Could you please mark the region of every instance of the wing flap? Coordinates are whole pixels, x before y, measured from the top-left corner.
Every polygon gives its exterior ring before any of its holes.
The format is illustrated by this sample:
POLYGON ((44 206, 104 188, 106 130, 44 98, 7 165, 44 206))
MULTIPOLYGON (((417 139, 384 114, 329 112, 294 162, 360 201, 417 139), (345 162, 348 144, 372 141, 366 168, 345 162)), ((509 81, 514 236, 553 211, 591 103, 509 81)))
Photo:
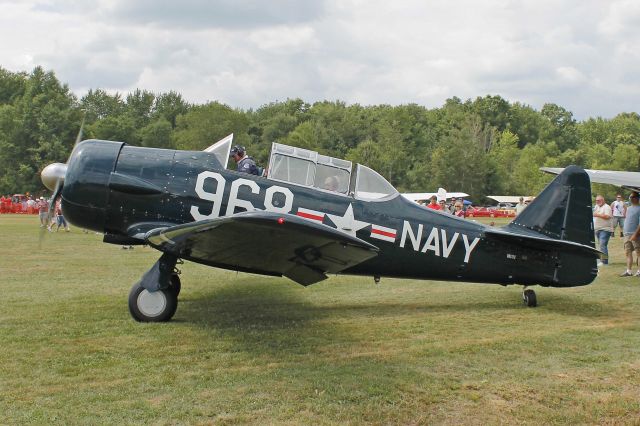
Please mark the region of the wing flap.
POLYGON ((171 227, 152 230, 146 234, 145 239, 151 246, 185 259, 218 267, 274 275, 283 275, 303 285, 308 285, 326 278, 326 273, 336 273, 376 256, 378 252, 378 248, 364 241, 328 226, 314 223, 293 215, 259 211, 236 214, 232 216, 205 220, 171 227))

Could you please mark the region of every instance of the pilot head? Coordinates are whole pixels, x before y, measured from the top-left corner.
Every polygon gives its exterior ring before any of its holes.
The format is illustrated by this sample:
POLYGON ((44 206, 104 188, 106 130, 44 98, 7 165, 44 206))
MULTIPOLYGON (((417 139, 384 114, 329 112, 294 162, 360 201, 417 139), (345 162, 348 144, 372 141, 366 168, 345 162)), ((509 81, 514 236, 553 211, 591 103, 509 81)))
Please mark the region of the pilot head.
POLYGON ((338 179, 334 176, 328 176, 325 180, 323 185, 323 189, 333 191, 337 191, 338 189, 338 179))
POLYGON ((233 146, 230 152, 230 157, 233 158, 236 163, 240 161, 243 158, 245 154, 245 148, 241 146, 237 145, 233 146))

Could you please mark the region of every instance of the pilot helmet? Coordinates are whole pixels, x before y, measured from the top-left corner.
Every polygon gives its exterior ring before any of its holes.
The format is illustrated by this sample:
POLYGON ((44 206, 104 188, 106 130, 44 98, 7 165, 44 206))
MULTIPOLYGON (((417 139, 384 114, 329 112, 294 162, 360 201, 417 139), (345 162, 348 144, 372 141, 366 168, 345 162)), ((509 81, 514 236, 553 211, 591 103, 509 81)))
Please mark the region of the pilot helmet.
POLYGON ((245 152, 245 148, 241 146, 237 145, 236 145, 234 146, 233 146, 230 152, 230 156, 233 156, 237 154, 241 156, 241 157, 243 156, 245 152))

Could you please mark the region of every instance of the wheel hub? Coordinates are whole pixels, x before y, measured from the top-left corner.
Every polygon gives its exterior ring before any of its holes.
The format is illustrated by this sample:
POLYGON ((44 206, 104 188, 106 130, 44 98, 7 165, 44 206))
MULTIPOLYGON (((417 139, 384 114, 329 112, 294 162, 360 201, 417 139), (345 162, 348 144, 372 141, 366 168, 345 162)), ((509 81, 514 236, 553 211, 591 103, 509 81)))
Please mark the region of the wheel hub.
POLYGON ((149 292, 148 290, 144 289, 139 295, 137 299, 137 306, 141 313, 149 317, 155 317, 160 315, 165 309, 167 305, 166 297, 162 291, 149 292))

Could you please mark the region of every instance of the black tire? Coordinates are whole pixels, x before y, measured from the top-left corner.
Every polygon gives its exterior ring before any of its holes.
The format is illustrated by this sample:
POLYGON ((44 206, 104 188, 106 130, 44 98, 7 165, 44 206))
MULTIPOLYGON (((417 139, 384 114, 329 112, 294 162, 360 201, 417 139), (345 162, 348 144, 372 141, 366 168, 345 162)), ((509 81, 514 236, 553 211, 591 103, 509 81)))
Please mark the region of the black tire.
POLYGON ((176 297, 179 296, 181 289, 181 281, 179 276, 176 272, 171 275, 170 282, 170 286, 169 288, 174 292, 176 297))
POLYGON ((137 322, 165 322, 170 320, 176 312, 177 306, 177 294, 172 289, 162 289, 151 293, 139 284, 135 284, 132 288, 129 295, 128 304, 131 315, 137 322))
POLYGON ((536 293, 533 291, 535 290, 527 289, 523 291, 523 303, 528 307, 536 307, 537 305, 537 300, 536 293))

